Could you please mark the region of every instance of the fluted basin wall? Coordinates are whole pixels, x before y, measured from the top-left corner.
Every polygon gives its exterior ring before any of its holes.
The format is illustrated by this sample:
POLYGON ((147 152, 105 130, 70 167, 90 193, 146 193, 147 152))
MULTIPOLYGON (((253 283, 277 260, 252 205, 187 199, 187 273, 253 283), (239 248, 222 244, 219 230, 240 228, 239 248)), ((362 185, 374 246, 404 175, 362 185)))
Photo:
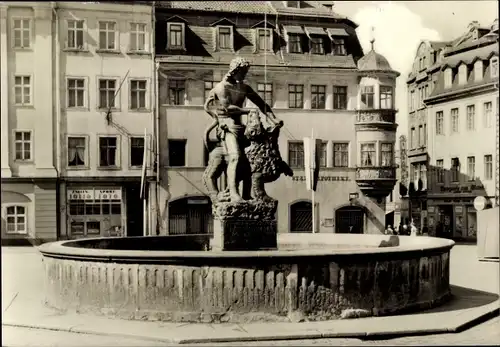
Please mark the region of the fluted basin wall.
MULTIPOLYGON (((450 240, 422 237, 387 237, 376 235, 337 235, 281 234, 278 243, 286 250, 245 252, 161 251, 126 251, 75 247, 79 242, 61 242, 42 245, 40 249, 44 256, 47 303, 57 308, 93 312, 134 319, 199 322, 243 322, 255 320, 286 321, 302 317, 309 320, 322 320, 339 318, 349 311, 360 312, 364 315, 381 315, 428 307, 440 303, 449 296, 449 252, 454 243, 450 240)), ((136 243, 148 244, 148 238, 136 238, 136 243)), ((93 240, 85 240, 87 247, 93 240)), ((102 239, 93 242, 102 244, 102 239)))

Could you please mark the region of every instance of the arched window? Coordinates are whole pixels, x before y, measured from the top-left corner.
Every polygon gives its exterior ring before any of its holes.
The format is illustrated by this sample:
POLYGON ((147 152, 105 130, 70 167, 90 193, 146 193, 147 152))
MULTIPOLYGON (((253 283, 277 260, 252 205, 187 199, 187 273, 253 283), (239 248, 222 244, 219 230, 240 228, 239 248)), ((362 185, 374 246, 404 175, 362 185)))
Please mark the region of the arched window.
POLYGON ((290 206, 290 232, 312 232, 312 203, 309 201, 300 201, 295 203, 290 206))
POLYGON ((14 206, 9 206, 5 208, 6 230, 7 234, 27 234, 27 224, 26 207, 18 205, 12 205, 14 206))

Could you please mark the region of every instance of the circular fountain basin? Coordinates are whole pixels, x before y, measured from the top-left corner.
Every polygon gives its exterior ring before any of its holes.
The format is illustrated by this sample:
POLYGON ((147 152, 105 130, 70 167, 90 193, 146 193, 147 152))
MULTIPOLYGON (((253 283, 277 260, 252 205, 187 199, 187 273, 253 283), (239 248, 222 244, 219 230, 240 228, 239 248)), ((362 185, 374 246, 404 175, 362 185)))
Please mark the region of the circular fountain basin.
POLYGON ((426 237, 338 234, 288 234, 278 234, 278 250, 208 252, 209 235, 201 235, 88 239, 47 243, 39 247, 44 261, 46 301, 48 305, 59 309, 103 314, 130 319, 194 322, 225 322, 322 320, 393 314, 428 308, 442 303, 450 296, 449 275, 449 253, 455 242, 445 239, 426 237))

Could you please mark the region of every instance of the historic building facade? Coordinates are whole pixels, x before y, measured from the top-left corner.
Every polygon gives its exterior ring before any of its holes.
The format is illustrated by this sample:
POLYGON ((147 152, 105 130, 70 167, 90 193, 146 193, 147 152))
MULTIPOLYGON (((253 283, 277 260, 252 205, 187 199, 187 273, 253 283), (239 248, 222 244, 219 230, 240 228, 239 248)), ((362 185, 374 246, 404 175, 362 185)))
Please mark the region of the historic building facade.
MULTIPOLYGON (((427 187, 426 220, 423 224, 427 226, 432 235, 442 236, 458 239, 476 239, 477 219, 473 203, 475 197, 484 196, 494 204, 495 190, 495 164, 498 160, 496 153, 496 126, 498 115, 498 27, 483 28, 473 21, 464 35, 455 40, 443 51, 438 73, 432 91, 425 98, 428 134, 425 149, 428 156, 426 173, 412 174, 416 182, 415 189, 427 187), (418 179, 428 183, 419 187, 418 179)), ((410 138, 413 130, 417 128, 411 125, 410 138)))
POLYGON ((1 183, 2 240, 13 239, 30 239, 55 240, 57 236, 57 172, 56 168, 54 139, 56 135, 53 120, 55 93, 53 82, 54 71, 52 61, 53 44, 52 38, 52 10, 50 2, 5 2, 0 5, 0 74, 1 150, 1 183))
POLYGON ((152 175, 152 149, 151 140, 154 129, 154 65, 152 33, 152 6, 102 2, 98 3, 60 2, 34 3, 6 3, 1 4, 1 92, 2 104, 2 238, 30 238, 41 240, 104 236, 142 235, 144 222, 154 217, 143 213, 143 204, 139 196, 143 163, 144 145, 148 145, 146 178, 152 175))
POLYGON ((385 222, 385 199, 390 193, 395 183, 394 154, 395 133, 394 86, 398 73, 393 71, 385 59, 373 50, 364 57, 355 32, 356 25, 318 2, 292 1, 211 3, 171 1, 168 6, 156 8, 156 52, 159 69, 160 159, 161 193, 159 197, 161 221, 159 227, 161 233, 207 233, 211 227, 211 207, 201 178, 207 164, 207 152, 203 143, 204 131, 212 121, 202 108, 208 92, 227 72, 230 60, 237 55, 246 58, 252 66, 246 80, 273 109, 276 116, 284 121, 279 143, 283 158, 294 169, 294 177, 283 177, 266 187, 269 194, 279 200, 277 218, 279 232, 312 232, 313 217, 317 222, 316 232, 378 233, 383 230, 385 222), (322 140, 319 181, 316 196, 316 216, 312 215, 311 194, 305 186, 303 137, 311 135, 313 129, 315 137, 322 140))

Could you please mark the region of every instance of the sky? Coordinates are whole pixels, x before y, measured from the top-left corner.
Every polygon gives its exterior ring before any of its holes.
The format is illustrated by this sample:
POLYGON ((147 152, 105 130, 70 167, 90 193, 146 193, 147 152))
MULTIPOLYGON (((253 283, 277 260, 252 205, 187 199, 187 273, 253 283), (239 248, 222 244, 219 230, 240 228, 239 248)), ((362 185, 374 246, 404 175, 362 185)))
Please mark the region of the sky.
POLYGON ((470 22, 476 20, 483 26, 490 27, 495 18, 498 18, 498 1, 482 0, 472 1, 334 1, 334 11, 339 14, 348 17, 360 26, 356 30, 365 54, 370 50, 370 41, 373 36, 375 40, 375 50, 386 57, 393 68, 402 74, 397 80, 396 93, 396 107, 399 111, 397 116, 398 128, 398 134, 407 134, 407 105, 406 78, 411 68, 416 51, 421 40, 451 40, 463 34, 470 22))

